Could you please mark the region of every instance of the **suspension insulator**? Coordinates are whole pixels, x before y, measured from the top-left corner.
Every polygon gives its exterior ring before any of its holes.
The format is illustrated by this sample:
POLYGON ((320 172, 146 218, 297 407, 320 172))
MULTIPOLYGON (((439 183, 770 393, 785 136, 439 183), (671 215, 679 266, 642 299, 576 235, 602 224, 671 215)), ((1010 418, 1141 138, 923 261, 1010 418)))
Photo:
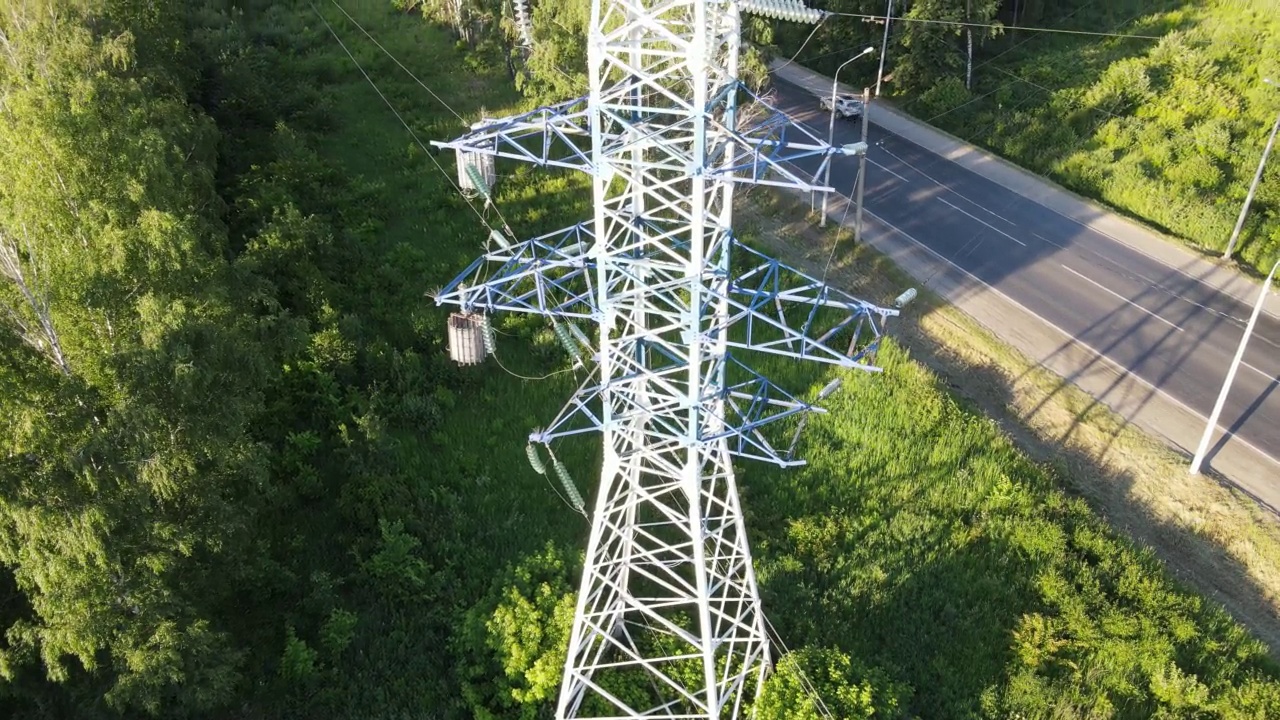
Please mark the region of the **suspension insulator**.
POLYGON ((490 241, 502 249, 508 249, 511 247, 511 243, 502 232, 496 229, 492 229, 490 235, 490 241))
POLYGON ((528 5, 528 0, 512 0, 514 20, 523 45, 530 48, 533 44, 533 34, 528 5))
POLYGON ((776 19, 812 24, 818 22, 825 16, 826 12, 816 9, 807 7, 796 0, 739 0, 739 7, 746 12, 776 19))
POLYGON ((589 339, 583 331, 574 323, 570 322, 566 322, 565 324, 570 332, 578 342, 582 348, 591 349, 592 345, 589 339))
POLYGON ((546 467, 535 445, 531 443, 527 443, 526 448, 526 452, 530 465, 539 475, 546 475, 546 467))
POLYGON ((484 346, 486 355, 491 355, 496 353, 496 332, 487 316, 482 315, 480 320, 484 346))
POLYGON ((574 341, 569 331, 564 324, 558 323, 553 323, 553 329, 557 338, 566 351, 575 362, 581 362, 581 353, 579 347, 574 341))
POLYGON ((491 190, 480 171, 475 165, 469 164, 466 167, 466 172, 471 181, 473 186, 479 194, 487 200, 490 198, 491 190))
POLYGON ((584 242, 569 243, 562 247, 558 248, 558 252, 564 256, 569 257, 579 257, 586 246, 584 242))
POLYGON ((553 468, 557 476, 564 488, 569 498, 570 504, 579 512, 584 512, 585 503, 581 495, 562 462, 557 458, 553 458, 553 468))

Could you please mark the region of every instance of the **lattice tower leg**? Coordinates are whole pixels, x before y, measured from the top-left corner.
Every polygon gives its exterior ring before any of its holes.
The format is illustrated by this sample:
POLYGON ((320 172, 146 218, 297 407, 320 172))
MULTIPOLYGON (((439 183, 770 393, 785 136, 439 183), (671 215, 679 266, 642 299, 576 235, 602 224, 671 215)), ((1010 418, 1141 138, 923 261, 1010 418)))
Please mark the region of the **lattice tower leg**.
POLYGON ((598 307, 604 317, 599 336, 605 458, 556 717, 656 717, 720 719, 734 716, 755 696, 769 662, 769 650, 728 448, 723 439, 706 440, 722 428, 727 346, 723 333, 708 330, 727 325, 728 303, 704 288, 722 289, 727 273, 733 185, 706 175, 713 165, 734 162, 708 123, 711 112, 724 112, 732 123, 733 100, 710 109, 712 94, 736 77, 740 22, 732 4, 697 0, 657 3, 593 0, 590 48, 592 159, 598 171, 594 183, 598 307), (605 144, 602 129, 622 121, 627 142, 605 144))

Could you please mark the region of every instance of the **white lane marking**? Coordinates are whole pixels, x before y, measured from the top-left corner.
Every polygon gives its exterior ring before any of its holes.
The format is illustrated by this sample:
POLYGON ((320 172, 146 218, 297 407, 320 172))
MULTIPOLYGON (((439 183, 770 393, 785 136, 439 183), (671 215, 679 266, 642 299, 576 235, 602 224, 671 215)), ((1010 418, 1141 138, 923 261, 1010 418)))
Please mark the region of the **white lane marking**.
MULTIPOLYGON (((1094 255, 1119 269, 1122 275, 1127 275, 1147 283, 1151 286, 1164 292, 1177 299, 1190 304, 1229 321, 1240 329, 1244 328, 1247 321, 1198 302, 1165 287, 1155 280, 1150 279, 1139 273, 1125 268, 1115 261, 1091 249, 1083 248, 1084 251, 1094 255)), ((1262 370, 1248 362, 1242 360, 1242 365, 1256 372, 1268 380, 1275 381, 1276 375, 1262 370)), ((1035 237, 1061 249, 1071 251, 1067 247, 1046 238, 1038 233, 1032 232, 1035 237)), ((1251 339, 1255 338, 1273 347, 1280 349, 1280 345, 1262 335, 1255 334, 1251 339)))
MULTIPOLYGON (((976 205, 982 209, 982 210, 996 218, 1012 226, 1017 226, 1017 223, 1004 217, 985 207, 978 205, 968 198, 964 198, 967 201, 976 205)), ((964 196, 959 196, 963 198, 964 196)))
POLYGON ((1241 360, 1241 364, 1246 367, 1256 372, 1269 380, 1275 382, 1277 374, 1267 373, 1246 361, 1241 360))
MULTIPOLYGON (((935 152, 882 126, 883 129, 907 142, 914 144, 937 157, 1023 198, 1032 203, 1040 206, 1085 229, 1142 255, 1188 278, 1197 283, 1212 287, 1208 282, 1133 244, 1110 234, 1074 217, 1014 188, 997 181, 982 173, 966 167, 942 152, 935 152)), ((1085 200, 1084 204, 1090 209, 1124 220, 1118 216, 1117 211, 1107 208, 1099 202, 1085 200)), ((1063 192, 1060 186, 1056 186, 1046 177, 1026 171, 1035 178, 1045 183, 1047 188, 1053 192, 1063 192)), ((1138 229, 1150 235, 1155 233, 1132 221, 1128 221, 1138 229)), ((974 146, 974 150, 994 157, 999 157, 974 146)), ((1157 236, 1157 240, 1172 246, 1171 242, 1157 236)), ((980 207, 983 207, 957 192, 959 196, 980 207)), ((898 158, 898 156, 881 146, 882 150, 898 158)), ((902 158, 898 159, 916 170, 916 168, 902 158)), ((931 177, 924 175, 935 183, 942 184, 931 177)), ((1186 251, 1191 260, 1197 260, 1186 251)))
POLYGON ((909 182, 906 178, 883 165, 872 160, 868 156, 868 161, 873 165, 889 173, 903 182, 909 182))
MULTIPOLYGON (((1000 290, 988 284, 907 233, 893 225, 871 211, 864 209, 864 213, 917 245, 924 250, 1012 305, 1018 308, 1032 317, 1036 318, 1071 341, 1090 351, 1100 359, 1114 367, 1122 376, 1129 377, 1202 421, 1208 421, 1206 417, 1185 403, 1105 355, 1085 341, 1066 331, 1059 326, 1029 309, 1000 290)), ((1264 451, 1245 438, 1233 433, 1219 423, 1216 427, 1230 437, 1273 463, 1280 464, 1280 459, 1264 451)))
MULTIPOLYGON (((933 177, 900 156, 890 150, 882 144, 876 144, 878 148, 940 187, 952 193, 959 198, 979 209, 1011 225, 1017 226, 1014 222, 992 211, 983 205, 959 192, 949 185, 933 177)), ((947 159, 935 153, 939 158, 947 159)))
MULTIPOLYGON (((1086 252, 1117 268, 1120 275, 1139 280, 1172 297, 1202 309, 1211 314, 1232 322, 1236 326, 1242 330, 1248 321, 1196 301, 1166 287, 1159 282, 1127 268, 1116 261, 1089 248, 1082 248, 1075 250, 1048 239, 1038 233, 1031 233, 1039 239, 1063 250, 1077 253, 1086 252)), ((1259 340, 1280 350, 1280 345, 1261 335, 1257 335, 1259 340)))
POLYGON ((1055 246, 1061 249, 1067 249, 1066 246, 1060 244, 1049 239, 1045 237, 1040 234, 1033 231, 1032 234, 1037 238, 1045 242, 1055 246))
POLYGON ((1179 332, 1184 332, 1182 328, 1150 310, 1138 304, 1065 265, 1059 265, 1065 270, 1082 279, 1118 299, 1138 309, 1174 329, 1179 332))
POLYGON ((938 200, 959 212, 969 217, 1000 234, 1025 247, 1026 243, 1007 233, 995 227, 942 198, 938 196, 938 200))

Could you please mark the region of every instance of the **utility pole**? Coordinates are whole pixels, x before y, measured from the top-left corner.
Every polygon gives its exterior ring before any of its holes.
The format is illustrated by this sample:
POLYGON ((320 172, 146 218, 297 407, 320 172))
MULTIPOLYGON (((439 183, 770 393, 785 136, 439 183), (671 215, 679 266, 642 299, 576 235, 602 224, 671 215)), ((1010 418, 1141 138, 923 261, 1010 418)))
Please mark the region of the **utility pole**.
POLYGON ((737 242, 732 229, 735 188, 760 184, 806 192, 832 192, 821 180, 832 157, 858 149, 833 147, 751 92, 738 78, 742 11, 816 24, 823 14, 795 0, 668 0, 660 2, 593 0, 587 48, 589 95, 511 117, 480 121, 458 140, 434 143, 457 151, 461 177, 470 175, 471 159, 486 155, 587 172, 593 199, 592 218, 558 231, 518 242, 496 233, 488 250, 434 297, 460 308, 449 320, 451 354, 461 362, 482 361, 496 342, 487 314, 501 310, 548 316, 562 345, 591 370, 571 400, 545 427, 531 433, 526 451, 535 472, 548 472, 544 454, 559 439, 596 431, 603 437, 599 482, 592 493, 580 493, 553 452, 549 463, 575 506, 592 521, 554 718, 732 720, 747 713, 772 665, 772 652, 736 482, 734 459, 754 459, 786 467, 803 464, 795 455, 797 433, 778 430, 777 420, 800 425, 840 384, 835 380, 809 401, 789 394, 745 364, 766 354, 875 372, 874 357, 885 321, 899 312, 857 299, 737 242), (812 175, 797 168, 820 161, 812 175))
POLYGON ((1280 266, 1280 261, 1277 261, 1266 278, 1224 382, 1190 467, 1190 473, 1194 475, 1199 473, 1215 428, 1249 340, 1268 294, 1272 280, 1280 266))
MULTIPOLYGON (((1257 170, 1252 182, 1237 222, 1234 228, 1227 247, 1222 257, 1225 261, 1230 259, 1241 232, 1257 188, 1263 176, 1265 167, 1270 153, 1274 145, 1277 135, 1280 130, 1280 114, 1278 114, 1267 143, 1265 147, 1257 170)), ((1264 78, 1263 82, 1276 87, 1280 86, 1268 78, 1264 78)))
MULTIPOLYGON (((834 142, 834 129, 838 91, 838 75, 843 68, 854 61, 874 51, 874 47, 868 47, 860 53, 850 58, 838 66, 833 76, 832 89, 830 100, 831 105, 830 110, 827 144, 832 146, 834 142)), ((826 227, 829 193, 823 193, 819 222, 821 229, 826 227)), ((828 163, 825 170, 824 184, 830 186, 830 164, 828 163)), ((862 115, 865 119, 867 108, 864 101, 862 115)))
POLYGON ((862 95, 863 109, 861 120, 861 136, 862 150, 859 157, 859 168, 857 180, 854 241, 856 245, 861 242, 864 190, 865 186, 867 155, 869 147, 867 143, 868 139, 870 89, 865 87, 862 95))
POLYGON ((893 0, 888 0, 885 18, 885 25, 882 42, 882 46, 877 74, 875 90, 875 95, 878 99, 881 93, 881 84, 884 73, 884 66, 887 53, 887 44, 889 36, 890 26, 890 21, 892 14, 893 0))

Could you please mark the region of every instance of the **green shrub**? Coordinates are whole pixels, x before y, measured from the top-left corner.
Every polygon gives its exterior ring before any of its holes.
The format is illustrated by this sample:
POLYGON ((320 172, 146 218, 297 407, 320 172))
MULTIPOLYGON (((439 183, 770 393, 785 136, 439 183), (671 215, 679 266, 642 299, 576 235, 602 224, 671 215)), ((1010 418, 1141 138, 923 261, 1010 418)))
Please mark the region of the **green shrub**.
POLYGON ((831 648, 804 648, 783 656, 777 663, 774 671, 764 685, 759 698, 753 705, 753 717, 759 720, 865 720, 906 717, 905 700, 910 694, 909 690, 895 683, 884 673, 864 668, 852 661, 847 654, 831 648))

